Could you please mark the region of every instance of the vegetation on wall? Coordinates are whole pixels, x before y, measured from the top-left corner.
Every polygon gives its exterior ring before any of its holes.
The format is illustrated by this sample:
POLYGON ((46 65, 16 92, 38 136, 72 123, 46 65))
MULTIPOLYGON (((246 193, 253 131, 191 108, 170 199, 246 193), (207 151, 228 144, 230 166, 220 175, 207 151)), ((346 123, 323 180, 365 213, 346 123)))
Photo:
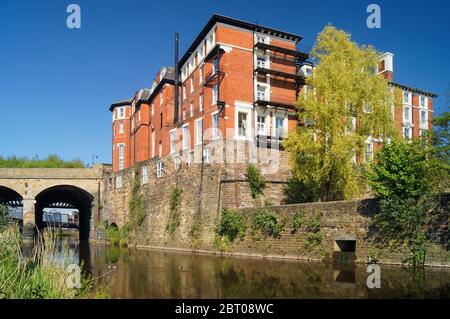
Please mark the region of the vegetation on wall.
POLYGON ((120 230, 118 227, 114 226, 109 226, 106 231, 106 238, 112 245, 121 246, 127 246, 129 242, 130 238, 131 226, 127 222, 120 230))
POLYGON ((255 166, 251 164, 249 164, 246 171, 247 177, 248 178, 251 195, 254 200, 258 195, 262 194, 264 189, 266 185, 266 182, 259 169, 255 166))
POLYGON ((391 108, 393 97, 389 90, 387 81, 377 74, 376 70, 379 54, 373 47, 359 46, 351 40, 350 35, 331 26, 327 26, 319 35, 311 55, 317 64, 311 76, 306 78, 306 84, 296 103, 299 119, 303 124, 290 134, 284 144, 290 155, 293 178, 290 189, 308 190, 307 200, 319 200, 326 201, 352 198, 364 190, 364 164, 354 164, 354 154, 363 155, 367 138, 372 134, 386 138, 395 136, 391 108), (354 125, 355 119, 359 125, 354 125))
POLYGON ((180 224, 180 216, 179 207, 181 203, 181 201, 182 189, 175 187, 172 191, 170 197, 170 213, 169 220, 166 226, 166 230, 169 234, 173 234, 180 224))
POLYGON ((300 212, 295 212, 291 222, 291 233, 294 234, 300 229, 303 223, 305 218, 305 214, 303 212, 299 211, 300 212))
POLYGON ((18 157, 14 155, 9 157, 4 157, 0 156, 0 168, 85 168, 85 164, 81 160, 77 159, 67 161, 63 159, 57 155, 50 155, 45 158, 40 159, 36 156, 32 158, 24 157, 18 157))
POLYGON ((266 209, 258 209, 253 215, 251 228, 254 233, 254 238, 257 238, 257 234, 254 232, 259 232, 265 237, 281 238, 282 229, 283 231, 284 224, 280 222, 278 217, 276 213, 266 209))
POLYGON ((305 223, 306 239, 305 246, 307 250, 311 251, 322 243, 323 236, 321 232, 321 216, 313 216, 307 219, 306 219, 305 223))
POLYGON ((230 242, 234 242, 237 239, 242 239, 245 235, 246 231, 248 227, 248 221, 246 216, 234 210, 225 207, 222 211, 221 219, 216 229, 217 234, 222 237, 226 237, 230 242))
POLYGON ((132 217, 134 226, 141 226, 144 221, 146 217, 146 210, 144 204, 143 196, 141 190, 141 184, 139 168, 140 167, 136 167, 134 171, 132 184, 132 188, 129 201, 129 210, 132 217))
POLYGON ((436 232, 430 232, 430 221, 439 213, 438 204, 438 195, 448 187, 448 166, 437 155, 437 148, 426 139, 416 141, 395 141, 384 146, 377 154, 367 174, 370 185, 379 199, 379 213, 375 216, 373 226, 378 230, 377 242, 389 244, 392 248, 405 246, 410 248, 410 263, 414 266, 420 266, 424 264, 426 255, 425 244, 428 234, 436 232))

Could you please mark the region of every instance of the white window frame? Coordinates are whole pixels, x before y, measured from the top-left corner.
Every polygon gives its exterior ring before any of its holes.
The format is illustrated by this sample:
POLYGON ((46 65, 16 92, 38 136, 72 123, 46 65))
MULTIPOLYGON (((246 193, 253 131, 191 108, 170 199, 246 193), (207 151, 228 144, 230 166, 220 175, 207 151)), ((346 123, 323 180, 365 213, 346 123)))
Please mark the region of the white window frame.
POLYGON ((270 91, 269 86, 264 84, 258 83, 256 86, 256 92, 257 100, 270 101, 270 91), (261 90, 260 92, 259 88, 263 88, 264 90, 264 95, 260 95, 261 90))
POLYGON ((142 169, 142 183, 143 185, 148 184, 148 167, 147 165, 143 165, 141 171, 142 169))
POLYGON ((195 141, 194 142, 196 146, 202 144, 202 136, 203 122, 203 118, 199 118, 194 121, 195 127, 194 125, 194 129, 195 141))
POLYGON ((403 123, 412 123, 412 107, 408 105, 404 105, 403 108, 403 123), (405 111, 408 110, 408 118, 405 117, 405 111))
POLYGON ((155 131, 153 128, 151 135, 151 145, 152 149, 151 150, 151 155, 153 159, 155 156, 156 145, 155 136, 155 131))
POLYGON ((218 84, 214 84, 216 85, 213 85, 212 92, 212 105, 213 105, 217 104, 218 98, 218 91, 219 89, 218 84))
POLYGON ((280 135, 282 137, 283 137, 287 134, 288 128, 288 118, 286 113, 284 112, 286 111, 275 111, 273 115, 272 131, 272 135, 273 137, 277 137, 276 119, 280 117, 283 121, 282 131, 280 135))
POLYGON ((119 134, 123 134, 124 132, 124 125, 123 121, 120 121, 119 124, 119 134))
POLYGON ((424 109, 420 109, 419 114, 419 123, 420 129, 428 129, 428 110, 424 109), (425 114, 424 121, 422 121, 422 114, 425 114))
POLYGON ((204 70, 204 64, 202 63, 199 68, 199 83, 200 85, 203 84, 204 70))
POLYGON ((193 117, 194 115, 194 104, 192 101, 190 104, 190 117, 193 117))
POLYGON ((194 91, 194 81, 192 76, 190 79, 190 93, 192 94, 194 91))
POLYGON ((403 138, 410 140, 412 139, 412 127, 410 126, 403 126, 402 132, 403 134, 403 138), (409 132, 408 137, 406 134, 406 130, 410 131, 409 132))
POLYGON ((212 122, 211 129, 212 127, 211 133, 212 131, 211 139, 218 139, 220 130, 219 127, 219 115, 218 111, 214 111, 216 112, 211 113, 211 124, 212 122), (215 125, 215 120, 217 121, 216 126, 215 125))
POLYGON ((270 115, 258 110, 256 111, 255 122, 255 130, 256 130, 255 134, 258 135, 265 135, 265 136, 269 135, 270 117, 270 115), (263 132, 260 132, 260 122, 258 122, 258 118, 264 118, 264 124, 263 122, 264 129, 263 127, 263 132))
POLYGON ((204 104, 204 95, 202 92, 199 96, 199 112, 201 113, 203 112, 204 104))
POLYGON ((203 151, 203 161, 206 163, 210 163, 211 159, 211 151, 209 147, 206 147, 203 151))
POLYGON ((170 145, 170 153, 173 154, 176 152, 176 129, 173 129, 169 131, 170 145))
POLYGON ((190 148, 189 141, 190 143, 189 124, 186 124, 182 126, 182 150, 186 150, 190 148), (186 133, 187 130, 187 135, 186 133))
POLYGON ((117 143, 118 153, 118 167, 119 171, 124 169, 125 167, 125 143, 119 143, 118 145, 117 143))
POLYGON ((240 140, 249 140, 253 138, 252 127, 251 122, 252 124, 252 112, 253 108, 252 104, 243 102, 236 102, 235 105, 235 139, 240 140), (243 136, 239 135, 239 113, 246 113, 247 115, 247 132, 246 136, 243 136))
POLYGON ((403 104, 406 104, 411 105, 411 101, 412 97, 411 92, 405 91, 403 91, 403 95, 402 100, 403 98, 403 104), (408 96, 408 97, 407 101, 405 101, 405 92, 408 96))
POLYGON ((164 162, 162 161, 158 161, 156 164, 156 177, 159 178, 163 177, 164 175, 164 162))
POLYGON ((427 97, 422 95, 419 98, 419 104, 421 108, 427 108, 427 97), (422 101, 423 99, 423 103, 422 105, 422 101))
POLYGON ((374 145, 373 140, 369 138, 366 142, 365 144, 364 155, 364 160, 367 162, 372 160, 374 155, 374 145), (370 151, 368 152, 367 153, 368 148, 368 146, 370 151))

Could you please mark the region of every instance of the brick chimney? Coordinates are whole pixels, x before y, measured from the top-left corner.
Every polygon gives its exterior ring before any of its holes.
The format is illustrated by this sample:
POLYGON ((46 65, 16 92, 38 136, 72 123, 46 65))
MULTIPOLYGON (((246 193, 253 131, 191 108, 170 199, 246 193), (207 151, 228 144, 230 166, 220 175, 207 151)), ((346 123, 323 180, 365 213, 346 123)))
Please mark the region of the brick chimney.
POLYGON ((394 55, 392 53, 386 52, 380 56, 380 60, 378 66, 378 72, 384 76, 387 80, 392 81, 393 81, 393 59, 394 55))

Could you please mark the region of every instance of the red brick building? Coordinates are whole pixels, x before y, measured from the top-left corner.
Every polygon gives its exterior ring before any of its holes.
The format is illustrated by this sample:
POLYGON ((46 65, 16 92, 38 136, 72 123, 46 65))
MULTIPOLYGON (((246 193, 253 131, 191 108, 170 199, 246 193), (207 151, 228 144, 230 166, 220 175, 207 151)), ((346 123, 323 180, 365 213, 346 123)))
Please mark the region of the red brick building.
MULTIPOLYGON (((207 143, 225 137, 231 140, 244 140, 256 143, 276 143, 297 125, 294 103, 304 83, 304 77, 309 75, 312 69, 307 54, 297 50, 297 45, 302 36, 214 14, 179 61, 179 101, 178 116, 175 116, 174 90, 176 77, 174 68, 162 68, 156 76, 151 88, 139 90, 132 99, 112 104, 110 110, 113 114, 113 171, 117 172, 149 159, 173 156, 189 163, 193 161, 195 149, 201 148, 201 154, 207 161, 209 156, 207 143)), ((393 55, 387 52, 380 62, 380 71, 390 80, 390 84, 405 91, 404 113, 395 114, 396 122, 406 137, 418 137, 423 129, 431 129, 432 98, 436 95, 392 82, 393 78, 393 55)), ((375 141, 368 141, 367 156, 372 155, 375 141)))

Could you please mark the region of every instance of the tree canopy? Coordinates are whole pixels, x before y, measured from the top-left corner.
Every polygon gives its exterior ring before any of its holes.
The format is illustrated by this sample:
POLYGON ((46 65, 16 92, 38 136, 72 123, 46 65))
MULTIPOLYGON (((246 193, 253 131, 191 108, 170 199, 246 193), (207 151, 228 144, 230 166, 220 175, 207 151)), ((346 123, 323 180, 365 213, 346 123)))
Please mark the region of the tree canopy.
POLYGON ((396 136, 392 117, 393 94, 389 89, 387 81, 381 76, 377 75, 377 66, 380 54, 372 47, 359 45, 352 41, 349 34, 332 26, 326 26, 318 36, 316 44, 311 53, 315 66, 311 76, 307 77, 306 84, 298 98, 296 105, 300 126, 290 134, 284 144, 291 156, 291 165, 294 177, 298 182, 314 192, 309 200, 334 200, 350 198, 363 189, 362 184, 361 164, 355 164, 355 156, 361 158, 367 140, 371 138, 392 138, 396 136))

